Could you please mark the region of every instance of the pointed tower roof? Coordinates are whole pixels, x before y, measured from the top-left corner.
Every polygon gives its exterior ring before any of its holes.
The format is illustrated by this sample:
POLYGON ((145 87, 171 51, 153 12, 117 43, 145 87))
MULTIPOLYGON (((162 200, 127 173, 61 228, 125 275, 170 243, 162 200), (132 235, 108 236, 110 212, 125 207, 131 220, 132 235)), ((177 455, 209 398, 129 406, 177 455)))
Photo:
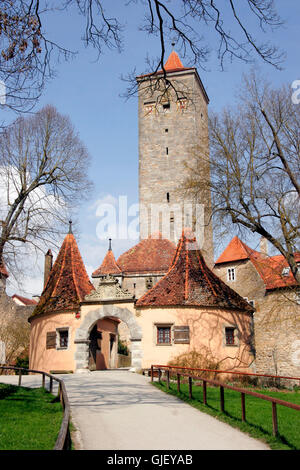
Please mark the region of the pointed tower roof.
POLYGON ((120 275, 122 272, 117 263, 114 256, 113 252, 111 248, 111 238, 110 241, 109 248, 103 261, 100 267, 93 272, 92 277, 97 277, 106 275, 110 274, 111 275, 120 275))
POLYGON ((248 259, 257 252, 249 247, 236 236, 230 241, 230 242, 223 252, 214 264, 219 264, 229 262, 248 259))
POLYGON ((247 311, 253 311, 252 307, 238 294, 230 288, 209 269, 205 262, 200 250, 199 250, 194 236, 191 231, 185 229, 178 244, 175 256, 168 272, 158 283, 136 302, 136 307, 183 306, 197 306, 223 308, 237 309, 247 311))
POLYGON ((166 70, 170 70, 185 69, 178 55, 175 51, 172 51, 167 61, 164 66, 166 70))
POLYGON ((95 288, 90 281, 75 239, 73 233, 68 233, 61 247, 37 306, 33 312, 31 317, 45 313, 52 313, 58 311, 77 311, 80 303, 84 298, 88 294, 95 288))

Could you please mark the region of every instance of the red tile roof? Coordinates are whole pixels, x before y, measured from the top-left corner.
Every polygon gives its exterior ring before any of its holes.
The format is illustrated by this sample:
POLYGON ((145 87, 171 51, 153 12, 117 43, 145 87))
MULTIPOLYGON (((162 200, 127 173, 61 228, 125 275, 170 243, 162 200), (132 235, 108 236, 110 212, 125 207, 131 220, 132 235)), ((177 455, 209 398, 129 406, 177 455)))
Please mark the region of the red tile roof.
POLYGON ((10 276, 9 275, 4 262, 3 260, 1 261, 0 262, 0 274, 6 277, 6 278, 10 276))
POLYGON ((228 308, 235 310, 253 311, 252 307, 246 301, 230 288, 209 269, 205 262, 200 250, 198 248, 195 237, 191 232, 184 231, 182 236, 178 244, 175 256, 167 274, 150 290, 136 302, 136 307, 155 306, 196 306, 224 308, 228 308))
POLYGON ((37 303, 38 302, 33 299, 29 299, 19 295, 15 294, 12 297, 12 299, 17 299, 25 305, 36 305, 37 303))
POLYGON ((166 70, 173 70, 180 69, 184 69, 184 67, 178 55, 175 51, 172 51, 167 61, 164 66, 166 70))
MULTIPOLYGON (((278 255, 269 257, 249 247, 236 236, 231 241, 218 259, 215 264, 230 263, 237 261, 249 259, 252 263, 261 277, 267 290, 292 286, 297 286, 298 284, 290 271, 285 277, 282 273, 284 268, 288 268, 288 264, 286 260, 282 255, 278 255)), ((300 262, 300 253, 295 253, 296 262, 300 262)))
POLYGON ((230 241, 230 242, 223 252, 217 260, 215 264, 217 264, 235 261, 247 259, 249 259, 252 252, 255 252, 245 244, 236 236, 230 241))
MULTIPOLYGON (((168 72, 174 72, 182 70, 182 71, 187 70, 192 70, 195 68, 188 68, 184 67, 178 55, 175 51, 172 51, 166 62, 164 66, 164 69, 168 72)), ((153 75, 154 74, 150 73, 148 74, 142 75, 136 78, 141 78, 153 75)), ((163 73, 163 72, 162 68, 155 73, 159 74, 163 73)))
POLYGON ((109 274, 121 274, 121 270, 117 264, 113 253, 111 249, 109 249, 100 267, 93 272, 92 277, 96 277, 109 274))
POLYGON ((73 234, 69 233, 65 238, 47 281, 46 285, 37 306, 33 312, 32 316, 44 313, 50 313, 58 311, 77 311, 80 303, 86 295, 90 293, 94 288, 90 281, 73 234))
POLYGON ((176 245, 170 241, 162 238, 161 234, 153 234, 148 238, 143 240, 119 257, 117 263, 123 273, 166 273, 168 269, 176 251, 176 245))

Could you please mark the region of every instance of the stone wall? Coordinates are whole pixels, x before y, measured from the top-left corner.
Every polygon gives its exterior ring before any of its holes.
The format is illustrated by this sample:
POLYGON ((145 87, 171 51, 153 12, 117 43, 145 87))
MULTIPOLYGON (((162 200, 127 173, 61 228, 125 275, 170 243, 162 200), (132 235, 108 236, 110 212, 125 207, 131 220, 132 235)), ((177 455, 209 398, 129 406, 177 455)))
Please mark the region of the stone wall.
MULTIPOLYGON (((198 77, 195 70, 170 75, 177 88, 181 90, 186 99, 183 105, 174 92, 170 93, 169 98, 170 108, 164 109, 164 103, 158 103, 161 91, 157 91, 152 95, 144 84, 140 86, 139 101, 139 198, 141 206, 140 219, 140 228, 141 238, 146 238, 149 234, 162 229, 163 220, 157 213, 155 217, 150 218, 150 210, 151 204, 162 205, 166 215, 166 222, 170 228, 170 236, 163 235, 176 243, 180 237, 182 232, 174 234, 174 223, 171 218, 176 216, 175 206, 184 202, 191 203, 193 199, 182 192, 182 186, 189 173, 186 167, 186 163, 191 166, 201 163, 200 171, 205 181, 210 179, 209 166, 208 124, 207 109, 207 100, 201 88, 198 77), (151 219, 157 223, 151 226, 151 219), (153 104, 149 108, 149 102, 153 104), (147 211, 143 211, 143 205, 147 211)), ((213 257, 212 226, 208 225, 204 231, 204 243, 201 247, 208 264, 212 265, 213 257)), ((210 211, 210 193, 203 191, 198 202, 205 206, 205 224, 209 222, 210 211)), ((183 220, 183 226, 194 227, 195 220, 183 220)), ((201 245, 203 240, 198 240, 201 245)))
POLYGON ((255 311, 253 315, 254 325, 255 367, 257 373, 300 377, 300 305, 296 304, 295 297, 296 289, 292 288, 288 290, 278 289, 271 292, 266 292, 265 286, 260 276, 250 260, 234 262, 215 266, 214 271, 221 279, 242 296, 254 301, 255 311), (227 281, 227 268, 236 267, 236 278, 234 282, 227 281))

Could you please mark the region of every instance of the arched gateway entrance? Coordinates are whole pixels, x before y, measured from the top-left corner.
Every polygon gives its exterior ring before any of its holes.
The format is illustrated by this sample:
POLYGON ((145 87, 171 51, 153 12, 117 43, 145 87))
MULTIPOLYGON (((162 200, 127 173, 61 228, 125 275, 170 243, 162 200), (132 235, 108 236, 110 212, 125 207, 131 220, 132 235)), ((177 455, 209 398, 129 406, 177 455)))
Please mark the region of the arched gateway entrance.
POLYGON ((109 317, 114 317, 119 319, 127 325, 130 332, 131 348, 132 361, 131 364, 132 369, 136 370, 141 369, 142 363, 142 351, 141 347, 142 331, 132 311, 125 307, 121 307, 117 305, 107 304, 96 307, 87 313, 80 326, 76 331, 75 340, 76 349, 75 356, 75 361, 76 367, 75 372, 87 372, 89 367, 89 343, 90 333, 97 321, 109 317))

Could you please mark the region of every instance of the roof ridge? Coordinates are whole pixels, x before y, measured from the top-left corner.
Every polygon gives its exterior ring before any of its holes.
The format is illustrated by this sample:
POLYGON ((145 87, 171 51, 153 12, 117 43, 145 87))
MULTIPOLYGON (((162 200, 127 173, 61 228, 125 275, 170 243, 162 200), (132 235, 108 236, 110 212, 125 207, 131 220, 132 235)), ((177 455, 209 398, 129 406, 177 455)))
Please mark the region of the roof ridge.
MULTIPOLYGON (((79 299, 82 300, 79 291, 76 278, 74 271, 73 254, 74 256, 73 249, 74 248, 72 244, 73 243, 70 243, 71 257, 71 261, 72 275, 75 287, 76 292, 79 299)), ((81 260, 83 262, 82 258, 81 257, 80 252, 78 253, 81 260)), ((74 239, 74 237, 72 233, 69 235, 72 235, 74 239)))
MULTIPOLYGON (((61 264, 55 285, 52 291, 52 293, 50 297, 54 297, 56 295, 52 295, 55 294, 57 286, 59 282, 61 274, 65 265, 65 261, 66 253, 67 249, 65 249, 63 255, 62 263, 61 264)), ((61 248, 62 249, 64 244, 67 245, 67 241, 66 240, 68 236, 69 235, 67 235, 64 240, 63 244, 61 248)), ((51 276, 48 276, 48 281, 50 277, 51 276)), ((45 288, 47 285, 46 283, 46 285, 45 288)))

